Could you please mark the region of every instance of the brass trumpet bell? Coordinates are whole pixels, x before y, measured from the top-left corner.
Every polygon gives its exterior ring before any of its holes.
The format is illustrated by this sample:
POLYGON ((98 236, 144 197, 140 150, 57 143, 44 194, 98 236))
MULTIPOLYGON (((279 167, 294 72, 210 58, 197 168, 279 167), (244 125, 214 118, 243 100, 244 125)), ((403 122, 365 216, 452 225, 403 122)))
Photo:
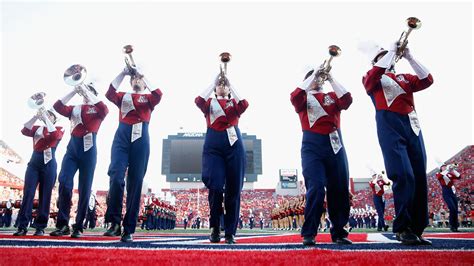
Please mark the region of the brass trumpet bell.
POLYGON ((406 21, 409 28, 414 29, 418 29, 420 28, 422 24, 420 20, 418 18, 414 17, 409 17, 406 21))
POLYGON ((231 54, 227 52, 224 52, 219 55, 220 56, 220 60, 223 64, 223 68, 221 64, 220 68, 221 76, 223 76, 227 75, 227 63, 230 62, 231 58, 231 54))
POLYGON ((395 62, 398 62, 403 56, 404 51, 408 43, 408 38, 413 29, 414 30, 415 30, 420 28, 422 24, 420 20, 418 18, 414 17, 410 17, 405 21, 407 22, 408 30, 403 32, 402 33, 398 41, 398 48, 396 54, 395 62))
POLYGON ((44 99, 47 93, 41 92, 33 94, 31 97, 28 98, 28 103, 27 101, 28 106, 32 109, 39 109, 44 106, 43 105, 45 101, 44 99))
POLYGON ((336 57, 340 55, 341 53, 341 49, 336 45, 332 45, 328 47, 330 56, 336 57))
POLYGON ((64 80, 66 84, 72 86, 76 86, 82 83, 85 79, 87 75, 87 72, 85 67, 79 64, 75 64, 70 67, 65 71, 64 76, 64 80))
POLYGON ((133 52, 133 46, 131 45, 126 45, 123 47, 123 51, 125 54, 129 54, 133 52))
POLYGON ((219 55, 221 59, 221 62, 226 63, 230 61, 231 59, 231 54, 227 52, 224 52, 219 55))

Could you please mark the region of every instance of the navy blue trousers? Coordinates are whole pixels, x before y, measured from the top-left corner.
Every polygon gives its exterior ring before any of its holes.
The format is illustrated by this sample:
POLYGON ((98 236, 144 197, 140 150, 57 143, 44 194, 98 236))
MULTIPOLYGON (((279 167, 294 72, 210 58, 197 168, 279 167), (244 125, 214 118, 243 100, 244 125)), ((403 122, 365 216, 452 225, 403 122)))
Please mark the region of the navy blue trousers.
POLYGON ((455 194, 453 192, 451 188, 451 187, 442 186, 442 192, 443 198, 447 205, 449 210, 449 219, 450 227, 456 230, 459 226, 458 217, 458 201, 455 194))
POLYGON ((385 227, 384 214, 385 207, 385 203, 383 199, 383 196, 379 196, 374 194, 373 197, 374 204, 378 215, 378 219, 377 228, 380 230, 385 227))
POLYGON ((385 168, 389 179, 393 181, 393 186, 392 186, 396 216, 393 223, 393 232, 395 233, 404 231, 410 228, 416 235, 421 235, 428 224, 427 182, 426 169, 426 154, 421 130, 418 136, 412 131, 408 115, 402 115, 394 112, 382 110, 376 110, 377 133, 379 141, 384 159, 385 168))
POLYGON ((52 148, 52 159, 46 164, 44 164, 43 152, 38 152, 34 151, 26 169, 23 193, 22 202, 18 217, 18 229, 27 229, 28 225, 32 218, 32 213, 33 203, 36 189, 39 185, 39 198, 38 215, 32 226, 38 229, 42 229, 46 228, 49 217, 52 190, 56 181, 57 171, 57 165, 55 157, 55 148, 52 148))
POLYGON ((110 185, 109 194, 110 198, 107 210, 107 214, 112 224, 120 224, 121 218, 125 185, 125 174, 128 166, 127 184, 126 209, 126 213, 123 220, 124 231, 133 235, 137 223, 138 215, 140 208, 140 198, 143 181, 147 168, 150 151, 150 147, 148 127, 148 123, 143 122, 142 137, 131 143, 132 126, 124 123, 120 123, 114 137, 111 152, 111 163, 108 170, 108 174, 110 178, 110 185))
POLYGON ((57 227, 68 226, 69 222, 71 206, 72 193, 74 185, 74 176, 79 169, 79 183, 78 187, 79 195, 75 225, 82 230, 82 226, 87 214, 88 207, 91 190, 97 159, 96 134, 93 134, 93 146, 86 152, 84 152, 83 138, 71 136, 66 153, 63 159, 58 179, 59 181, 59 195, 57 227))
POLYGON ((88 228, 93 229, 95 228, 97 219, 96 212, 96 208, 92 209, 94 210, 89 210, 88 208, 84 224, 84 228, 88 228))
POLYGON ((147 214, 147 219, 145 225, 146 229, 148 230, 152 230, 154 226, 154 216, 151 214, 147 214))
MULTIPOLYGON (((301 233, 302 236, 316 236, 320 222, 320 218, 323 212, 323 206, 325 195, 325 186, 327 191, 327 207, 332 226, 330 230, 332 238, 346 237, 348 234, 344 227, 348 221, 350 209, 349 200, 349 175, 347 158, 344 146, 335 155, 330 143, 329 135, 323 135, 307 131, 303 131, 303 138, 301 151, 303 175, 307 192, 306 193, 305 219, 301 233)), ((342 136, 339 131, 339 135, 342 144, 342 136)))
POLYGON ((231 147, 228 138, 227 131, 218 131, 208 128, 203 149, 202 174, 202 181, 209 190, 208 196, 210 213, 209 223, 211 228, 220 227, 220 217, 223 212, 222 204, 224 203, 225 212, 224 217, 224 227, 226 235, 235 235, 240 211, 240 200, 246 164, 246 155, 241 134, 239 129, 235 127, 238 139, 231 147))

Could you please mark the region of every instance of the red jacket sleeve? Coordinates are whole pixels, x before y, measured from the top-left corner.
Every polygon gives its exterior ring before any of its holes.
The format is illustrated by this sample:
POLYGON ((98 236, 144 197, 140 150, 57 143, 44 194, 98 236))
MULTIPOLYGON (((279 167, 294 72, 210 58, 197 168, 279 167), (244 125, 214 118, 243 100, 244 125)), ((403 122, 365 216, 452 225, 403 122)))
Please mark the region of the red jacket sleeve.
POLYGON ((404 76, 409 82, 412 92, 417 92, 423 90, 427 88, 433 84, 433 78, 431 74, 427 75, 429 76, 423 79, 419 79, 418 76, 409 74, 405 74, 404 76))
POLYGON ((239 117, 240 117, 241 114, 245 112, 249 105, 247 101, 247 100, 244 99, 242 100, 238 103, 237 104, 234 98, 233 101, 234 105, 239 117))
POLYGON ((363 84, 366 90, 367 94, 371 94, 379 85, 380 87, 380 81, 382 77, 386 70, 385 68, 382 68, 375 66, 370 70, 369 70, 365 76, 363 78, 363 84))
POLYGON ((109 88, 105 96, 106 96, 106 98, 120 108, 121 100, 121 99, 120 95, 116 92, 116 88, 113 87, 111 83, 109 87, 109 88))
POLYGON ((95 104, 96 108, 98 109, 98 113, 102 120, 106 117, 109 111, 107 105, 101 101, 99 101, 99 102, 95 104))
POLYGON ((195 103, 200 110, 206 115, 207 114, 209 110, 210 102, 205 100, 205 99, 200 96, 199 96, 195 98, 195 103))
POLYGON ((436 177, 438 180, 442 180, 443 175, 440 173, 436 173, 436 177))
POLYGON ((299 113, 305 109, 306 108, 306 104, 307 98, 306 100, 307 94, 306 96, 306 91, 299 88, 296 88, 290 95, 290 100, 294 107, 296 112, 299 113))
POLYGON ((73 106, 69 106, 65 105, 60 101, 62 100, 57 100, 53 106, 53 107, 58 113, 66 117, 70 118, 71 115, 74 107, 73 106))
POLYGON ((32 129, 29 129, 25 127, 23 127, 22 131, 21 129, 22 134, 28 137, 33 137, 35 133, 39 126, 33 126, 32 129))
POLYGON ((350 92, 346 92, 341 98, 337 98, 337 95, 336 98, 336 104, 339 110, 347 110, 350 105, 351 105, 353 100, 350 92))
POLYGON ((151 94, 147 94, 150 106, 152 109, 157 105, 158 105, 161 100, 163 94, 162 93, 160 89, 157 89, 153 91, 152 90, 151 94))

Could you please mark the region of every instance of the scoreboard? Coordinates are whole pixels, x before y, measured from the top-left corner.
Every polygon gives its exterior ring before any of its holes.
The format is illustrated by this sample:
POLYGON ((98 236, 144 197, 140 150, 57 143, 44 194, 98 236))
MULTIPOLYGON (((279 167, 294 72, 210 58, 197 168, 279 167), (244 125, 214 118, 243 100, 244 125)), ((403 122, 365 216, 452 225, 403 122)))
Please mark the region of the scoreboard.
POLYGON ((280 177, 280 184, 282 189, 293 189, 297 188, 297 180, 298 182, 297 173, 297 169, 280 169, 279 173, 280 177))
MULTIPOLYGON (((166 176, 167 182, 201 182, 202 160, 202 155, 205 138, 205 133, 179 133, 176 135, 170 135, 167 139, 163 139, 162 167, 162 174, 166 176)), ((242 136, 246 153, 246 162, 247 160, 244 182, 256 182, 258 174, 262 174, 262 165, 261 140, 256 138, 256 136, 242 133, 242 136)))

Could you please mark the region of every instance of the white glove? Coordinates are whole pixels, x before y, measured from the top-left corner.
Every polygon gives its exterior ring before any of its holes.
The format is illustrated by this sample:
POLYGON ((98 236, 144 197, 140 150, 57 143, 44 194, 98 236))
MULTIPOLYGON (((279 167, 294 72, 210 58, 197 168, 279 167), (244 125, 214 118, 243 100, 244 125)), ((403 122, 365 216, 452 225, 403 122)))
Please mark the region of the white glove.
POLYGON ((73 90, 64 96, 61 100, 61 101, 63 104, 67 104, 67 102, 68 102, 75 96, 76 92, 75 88, 74 90, 73 90))
POLYGON ((126 75, 131 75, 130 70, 128 67, 125 67, 121 72, 121 74, 126 75))
POLYGON ((387 53, 380 59, 376 62, 375 66, 383 68, 387 68, 386 69, 392 66, 396 57, 396 52, 398 48, 398 42, 396 42, 391 44, 387 53))
POLYGON ((56 129, 53 124, 50 120, 47 114, 47 110, 46 112, 43 112, 42 115, 43 122, 45 123, 49 133, 56 131, 56 129))
POLYGON ((388 51, 391 51, 395 52, 397 51, 399 46, 399 42, 397 41, 392 43, 389 45, 389 47, 388 51))
POLYGON ((214 80, 205 90, 201 92, 199 96, 206 100, 209 99, 209 98, 214 90, 219 79, 219 73, 214 80))
POLYGON ((111 83, 112 86, 116 89, 118 89, 123 80, 126 75, 130 75, 130 72, 128 68, 126 66, 111 83))
POLYGON ((454 169, 452 171, 455 176, 458 177, 461 175, 459 172, 454 169))
POLYGON ((404 51, 404 56, 407 60, 418 77, 420 79, 424 79, 428 77, 430 72, 430 71, 419 62, 415 59, 413 57, 408 47, 406 47, 404 51))
POLYGON ((94 105, 98 103, 99 101, 100 103, 100 99, 95 95, 87 89, 84 88, 85 96, 87 98, 88 102, 89 102, 94 105))
POLYGON ((142 79, 145 83, 147 89, 151 92, 151 90, 153 90, 157 88, 157 87, 154 86, 146 77, 142 75, 142 79))
POLYGON ((318 71, 314 70, 312 74, 307 78, 298 86, 299 88, 304 90, 307 91, 311 89, 311 86, 315 78, 316 72, 318 71))
POLYGON ((230 90, 233 97, 234 99, 235 97, 236 102, 239 103, 242 99, 238 93, 237 93, 235 89, 231 84, 230 86, 230 90))
POLYGON ((333 89, 337 96, 337 98, 340 98, 347 93, 347 91, 340 83, 335 80, 333 76, 329 74, 328 77, 328 79, 333 89))
POLYGON ((38 117, 39 116, 35 115, 33 117, 24 124, 24 127, 30 130, 31 130, 34 124, 38 119, 38 117))
POLYGON ((403 55, 404 58, 409 61, 414 59, 409 48, 407 46, 404 50, 403 55))

